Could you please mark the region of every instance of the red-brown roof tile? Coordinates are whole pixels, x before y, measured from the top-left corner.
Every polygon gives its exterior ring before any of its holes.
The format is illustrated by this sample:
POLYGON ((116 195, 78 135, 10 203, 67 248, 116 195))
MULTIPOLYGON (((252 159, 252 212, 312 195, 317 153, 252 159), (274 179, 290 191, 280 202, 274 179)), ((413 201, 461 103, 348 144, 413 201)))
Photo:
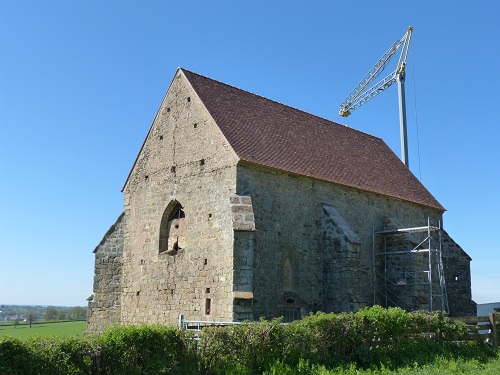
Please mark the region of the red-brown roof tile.
POLYGON ((359 131, 313 115, 183 69, 182 71, 240 159, 252 163, 384 195, 443 210, 441 205, 381 139, 359 131))

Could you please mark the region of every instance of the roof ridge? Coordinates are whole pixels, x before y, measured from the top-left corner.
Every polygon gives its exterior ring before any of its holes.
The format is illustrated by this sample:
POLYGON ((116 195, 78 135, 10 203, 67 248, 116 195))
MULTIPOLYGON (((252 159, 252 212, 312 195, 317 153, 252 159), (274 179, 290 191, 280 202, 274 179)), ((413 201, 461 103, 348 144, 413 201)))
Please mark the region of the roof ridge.
POLYGON ((308 116, 312 116, 323 121, 347 128, 353 131, 369 136, 373 138, 381 139, 381 138, 368 133, 348 126, 334 121, 321 116, 319 116, 301 109, 285 104, 273 99, 252 92, 218 80, 212 78, 192 71, 181 67, 177 68, 183 72, 187 72, 203 78, 217 83, 249 94, 269 101, 277 104, 284 107, 289 108, 295 111, 299 112, 308 116))

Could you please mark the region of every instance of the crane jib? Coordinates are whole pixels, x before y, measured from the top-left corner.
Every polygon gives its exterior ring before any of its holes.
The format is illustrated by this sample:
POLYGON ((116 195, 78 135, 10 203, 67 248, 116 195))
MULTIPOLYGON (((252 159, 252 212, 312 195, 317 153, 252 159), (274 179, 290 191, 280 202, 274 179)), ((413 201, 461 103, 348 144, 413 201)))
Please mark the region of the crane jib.
MULTIPOLYGON (((403 38, 393 43, 391 46, 369 71, 344 100, 340 106, 339 112, 348 107, 354 106, 357 108, 360 106, 355 104, 364 91, 369 91, 374 87, 380 85, 380 82, 369 88, 366 87, 384 70, 386 66, 402 44, 403 46, 395 71, 391 74, 404 72, 406 64, 406 60, 408 52, 413 27, 410 26, 403 38)), ((385 80, 385 78, 381 82, 385 80)))
POLYGON ((385 90, 396 82, 399 82, 399 96, 400 116, 402 147, 402 158, 404 163, 408 166, 407 148, 406 141, 406 114, 404 96, 404 77, 407 57, 411 39, 413 27, 409 26, 403 38, 393 43, 391 46, 369 71, 344 100, 339 107, 339 114, 344 117, 348 116, 355 110, 385 90), (403 45, 395 70, 383 79, 372 86, 368 87, 371 82, 383 71, 396 52, 403 45))

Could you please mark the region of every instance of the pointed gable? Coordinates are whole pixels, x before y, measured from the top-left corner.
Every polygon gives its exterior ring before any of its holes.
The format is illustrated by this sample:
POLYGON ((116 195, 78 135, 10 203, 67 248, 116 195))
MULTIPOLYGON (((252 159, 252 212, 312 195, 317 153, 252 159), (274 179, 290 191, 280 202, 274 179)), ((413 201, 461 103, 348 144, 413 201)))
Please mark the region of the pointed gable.
POLYGON ((204 105, 200 100, 195 100, 196 94, 181 68, 178 68, 170 84, 132 166, 122 189, 122 193, 126 190, 132 180, 144 179, 146 175, 163 174, 163 177, 172 176, 181 172, 177 168, 189 168, 189 164, 193 163, 203 166, 207 163, 208 167, 202 167, 203 170, 228 164, 235 165, 239 159, 236 154, 204 105))
POLYGON ((411 202, 444 211, 443 207, 429 192, 381 139, 245 91, 183 69, 184 74, 239 158, 243 161, 322 180, 411 202))

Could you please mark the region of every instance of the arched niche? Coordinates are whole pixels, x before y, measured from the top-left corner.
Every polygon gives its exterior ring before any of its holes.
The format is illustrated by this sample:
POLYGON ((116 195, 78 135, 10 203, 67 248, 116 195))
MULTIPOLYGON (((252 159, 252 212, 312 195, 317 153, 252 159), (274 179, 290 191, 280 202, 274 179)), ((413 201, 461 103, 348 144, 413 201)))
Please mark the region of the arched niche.
POLYGON ((176 255, 179 251, 185 247, 186 226, 185 213, 181 204, 176 201, 172 201, 167 207, 163 213, 160 225, 159 253, 165 252, 170 255, 176 255))
POLYGON ((296 291, 298 286, 299 273, 298 268, 298 261, 292 254, 288 254, 285 259, 283 265, 283 289, 285 292, 292 291, 296 291))

